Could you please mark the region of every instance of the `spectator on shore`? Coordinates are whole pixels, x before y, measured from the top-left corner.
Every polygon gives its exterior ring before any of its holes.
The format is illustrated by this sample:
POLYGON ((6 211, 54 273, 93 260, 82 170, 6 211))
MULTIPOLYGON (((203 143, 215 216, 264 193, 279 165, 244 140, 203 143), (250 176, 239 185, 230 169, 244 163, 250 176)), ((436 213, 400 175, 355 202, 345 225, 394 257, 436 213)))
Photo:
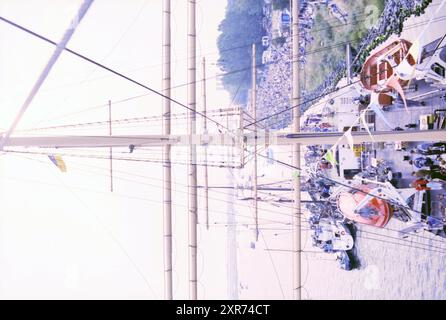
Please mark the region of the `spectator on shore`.
POLYGON ((329 162, 324 159, 319 163, 320 170, 321 169, 331 169, 332 167, 331 163, 329 162))
POLYGON ((439 162, 439 166, 441 170, 446 171, 446 160, 441 159, 439 162))
POLYGON ((420 178, 424 178, 429 176, 431 172, 430 170, 422 169, 417 171, 412 172, 412 176, 414 176, 420 178))
POLYGON ((415 172, 412 172, 412 176, 418 177, 419 178, 423 178, 438 179, 444 181, 446 181, 446 173, 440 169, 439 168, 434 168, 430 170, 422 169, 415 172))
POLYGON ((413 160, 408 160, 409 164, 413 165, 417 168, 428 167, 430 167, 434 165, 434 161, 431 158, 427 157, 418 157, 413 160))
POLYGON ((432 170, 430 174, 431 179, 438 179, 444 181, 446 181, 446 173, 444 172, 439 169, 437 170, 432 170))
POLYGON ((437 142, 435 143, 425 143, 418 145, 416 149, 413 149, 409 152, 413 154, 418 153, 424 155, 437 155, 441 154, 446 153, 446 143, 442 142, 437 142))
POLYGON ((419 179, 418 179, 412 182, 411 185, 412 187, 419 191, 426 190, 430 190, 430 188, 426 185, 430 182, 429 181, 423 178, 419 179))

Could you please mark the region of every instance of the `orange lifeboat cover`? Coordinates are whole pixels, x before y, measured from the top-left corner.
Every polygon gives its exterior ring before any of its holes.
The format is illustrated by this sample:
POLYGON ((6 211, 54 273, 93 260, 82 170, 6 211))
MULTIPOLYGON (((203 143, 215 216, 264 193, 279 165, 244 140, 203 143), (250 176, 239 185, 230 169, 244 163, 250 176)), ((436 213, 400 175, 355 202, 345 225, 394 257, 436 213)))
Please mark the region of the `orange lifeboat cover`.
MULTIPOLYGON (((337 199, 337 205, 343 216, 353 221, 364 224, 379 227, 384 227, 388 222, 392 216, 392 212, 390 207, 388 203, 381 199, 376 198, 372 198, 366 206, 379 213, 376 215, 374 215, 369 218, 362 216, 354 211, 356 207, 362 200, 366 195, 365 193, 359 191, 353 192, 355 193, 347 192, 340 193, 337 199)), ((362 186, 358 188, 368 193, 371 189, 365 186, 362 186)))

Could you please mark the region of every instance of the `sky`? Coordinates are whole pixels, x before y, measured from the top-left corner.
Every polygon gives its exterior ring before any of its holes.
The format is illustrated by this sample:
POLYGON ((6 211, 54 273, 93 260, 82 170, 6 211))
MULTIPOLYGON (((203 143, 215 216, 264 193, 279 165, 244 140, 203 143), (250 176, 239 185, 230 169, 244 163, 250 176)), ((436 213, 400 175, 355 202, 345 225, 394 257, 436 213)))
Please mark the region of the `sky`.
MULTIPOLYGON (((44 155, 2 154, 0 158, 0 268, 0 298, 50 298, 161 299, 163 295, 162 210, 161 165, 142 162, 114 161, 115 187, 113 194, 109 192, 108 159, 64 158, 69 172, 61 173, 44 155)), ((19 124, 16 134, 108 134, 108 128, 44 131, 23 131, 40 127, 108 120, 108 109, 104 106, 111 100, 113 119, 161 115, 161 98, 64 52, 19 124)), ((68 47, 121 72, 157 90, 161 89, 161 0, 96 0, 77 29, 68 47)), ((31 88, 55 48, 4 23, 0 23, 0 100, 2 107, 1 128, 8 128, 31 88)), ((56 41, 60 39, 81 4, 79 0, 0 0, 0 15, 56 41)), ((199 280, 199 298, 227 298, 225 249, 225 228, 216 228, 211 232, 199 232, 198 270, 199 280)), ((187 298, 187 199, 184 191, 187 177, 185 167, 179 165, 174 167, 174 298, 187 298)), ((215 63, 218 58, 216 43, 218 24, 224 16, 226 1, 201 0, 197 2, 197 55, 206 54, 208 78, 219 72, 215 63)), ((186 1, 172 1, 172 86, 186 83, 186 1)), ((208 108, 229 106, 230 101, 226 92, 221 90, 214 79, 208 81, 208 108)), ((113 133, 159 133, 162 127, 144 124, 134 128, 115 128, 113 133)), ((225 221, 224 208, 221 202, 211 200, 211 206, 217 208, 212 221, 225 221)), ((173 98, 186 103, 186 91, 185 87, 173 90, 173 98)), ((184 124, 178 123, 173 129, 175 133, 185 132, 184 124)), ((145 156, 159 154, 157 150, 145 150, 145 156)), ((218 180, 221 173, 211 171, 211 179, 218 180)), ((182 108, 172 105, 174 112, 183 112, 182 108)), ((176 153, 184 155, 185 150, 179 148, 176 153)), ((97 150, 97 154, 105 154, 106 150, 97 150)), ((116 150, 121 155, 128 150, 116 150)))

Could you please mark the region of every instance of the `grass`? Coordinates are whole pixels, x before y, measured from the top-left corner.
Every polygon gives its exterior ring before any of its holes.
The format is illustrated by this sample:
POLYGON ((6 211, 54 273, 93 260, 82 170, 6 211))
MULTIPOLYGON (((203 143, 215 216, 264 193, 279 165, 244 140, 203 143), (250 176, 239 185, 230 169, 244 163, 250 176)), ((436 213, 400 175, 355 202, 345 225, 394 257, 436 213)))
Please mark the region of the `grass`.
POLYGON ((314 37, 314 41, 307 48, 307 63, 305 67, 305 90, 311 91, 320 85, 324 80, 326 76, 334 70, 339 62, 345 60, 345 42, 350 41, 353 48, 358 44, 360 39, 367 33, 368 28, 377 20, 372 17, 378 17, 381 13, 384 7, 384 0, 339 0, 335 2, 342 10, 349 13, 348 18, 348 23, 345 25, 340 21, 330 14, 325 6, 320 6, 315 17, 315 22, 310 34, 314 37), (373 10, 373 14, 369 14, 373 10))

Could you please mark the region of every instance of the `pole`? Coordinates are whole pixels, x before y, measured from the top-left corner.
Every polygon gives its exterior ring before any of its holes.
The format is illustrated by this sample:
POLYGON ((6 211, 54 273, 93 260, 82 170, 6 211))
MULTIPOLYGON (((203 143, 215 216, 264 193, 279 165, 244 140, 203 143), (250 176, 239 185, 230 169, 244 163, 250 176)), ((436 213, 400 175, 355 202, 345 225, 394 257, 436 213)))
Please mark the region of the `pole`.
POLYGON ((346 48, 346 60, 347 78, 347 83, 350 84, 352 83, 351 63, 351 48, 350 43, 347 43, 346 48))
MULTIPOLYGON (((189 209, 189 298, 191 300, 197 300, 197 182, 196 159, 196 143, 191 141, 189 148, 189 164, 188 168, 189 184, 188 190, 189 196, 189 201, 188 205, 189 209)), ((192 141, 192 135, 196 135, 196 0, 188 0, 188 26, 187 30, 188 48, 188 74, 187 78, 188 88, 188 92, 187 97, 189 110, 188 125, 188 133, 192 141)))
MULTIPOLYGON (((254 134, 255 138, 254 143, 254 162, 253 183, 253 187, 254 209, 255 214, 256 236, 256 241, 258 241, 259 234, 258 223, 258 192, 257 188, 258 180, 257 168, 258 164, 257 153, 257 126, 254 126, 254 134)), ((254 43, 252 46, 252 80, 251 99, 251 103, 254 123, 257 121, 256 102, 256 47, 254 43)))
MULTIPOLYGON (((244 142, 249 145, 254 144, 255 137, 254 133, 245 133, 244 136, 237 140, 233 141, 234 135, 227 133, 210 135, 205 137, 201 135, 194 135, 191 139, 190 135, 114 135, 111 137, 107 135, 97 136, 88 135, 80 136, 16 136, 10 137, 4 147, 29 147, 52 148, 97 148, 120 147, 128 147, 132 145, 140 147, 159 147, 167 145, 178 146, 185 146, 189 145, 191 140, 199 142, 205 140, 210 145, 218 145, 223 146, 227 145, 236 146, 241 146, 244 142), (241 141, 242 139, 248 142, 241 141)), ((375 131, 372 138, 366 131, 360 131, 352 132, 355 144, 365 143, 407 141, 413 142, 436 141, 445 141, 445 130, 417 130, 395 131, 375 131)), ((267 137, 269 145, 281 145, 279 146, 292 145, 298 143, 306 145, 325 144, 336 144, 341 137, 346 145, 347 141, 343 132, 313 133, 296 133, 284 134, 280 132, 270 132, 267 137)))
MULTIPOLYGON (((294 200, 292 209, 293 241, 293 298, 297 300, 301 300, 301 236, 300 199, 300 174, 293 181, 293 200, 294 200)), ((298 105, 300 92, 299 91, 299 28, 299 0, 292 0, 292 85, 292 96, 291 105, 298 105)), ((297 143, 292 146, 293 161, 293 165, 296 169, 301 167, 300 154, 300 144, 297 143)), ((295 108, 293 114, 293 132, 300 132, 300 108, 295 108)))
MULTIPOLYGON (((172 285, 172 203, 171 162, 171 145, 165 145, 163 148, 163 229, 164 235, 163 239, 164 255, 164 298, 167 300, 173 300, 172 285)), ((162 48, 162 91, 165 96, 170 97, 171 77, 171 0, 163 0, 162 19, 163 28, 162 35, 163 39, 162 48)), ((163 99, 163 135, 171 135, 171 103, 169 99, 163 99)))
MULTIPOLYGON (((208 156, 207 151, 207 145, 204 148, 204 165, 205 163, 204 170, 204 201, 206 221, 206 229, 209 230, 209 201, 208 178, 208 173, 207 160, 208 156)), ((202 62, 202 97, 203 109, 202 113, 207 116, 207 110, 206 87, 206 64, 205 57, 203 57, 202 62)), ((207 134, 207 118, 203 118, 203 134, 207 134)))
MULTIPOLYGON (((294 190, 290 188, 276 187, 264 187, 260 186, 256 189, 259 191, 292 191, 294 190)), ((231 186, 209 186, 208 189, 234 189, 234 186, 230 185, 231 186)), ((253 190, 253 187, 246 187, 248 188, 242 187, 237 187, 238 190, 253 190)), ((203 189, 206 187, 204 186, 199 185, 198 188, 203 189)), ((310 201, 313 202, 315 201, 310 201)))
POLYGON ((0 150, 2 150, 5 145, 31 103, 43 84, 46 79, 50 73, 53 67, 64 50, 68 42, 69 42, 77 27, 88 11, 90 7, 94 0, 84 0, 75 17, 70 23, 61 40, 57 45, 52 55, 44 68, 40 74, 38 78, 20 109, 13 122, 2 138, 0 140, 0 150))
MULTIPOLYGON (((244 129, 243 131, 244 121, 244 116, 243 109, 241 108, 239 108, 239 134, 242 135, 243 135, 244 129)), ((243 169, 245 163, 244 154, 245 146, 243 143, 242 146, 239 148, 240 152, 240 164, 243 169)))
MULTIPOLYGON (((109 147, 109 152, 110 170, 110 191, 113 192, 113 160, 112 147, 109 147)), ((111 104, 111 100, 109 100, 109 135, 111 138, 112 134, 112 121, 111 104)))

